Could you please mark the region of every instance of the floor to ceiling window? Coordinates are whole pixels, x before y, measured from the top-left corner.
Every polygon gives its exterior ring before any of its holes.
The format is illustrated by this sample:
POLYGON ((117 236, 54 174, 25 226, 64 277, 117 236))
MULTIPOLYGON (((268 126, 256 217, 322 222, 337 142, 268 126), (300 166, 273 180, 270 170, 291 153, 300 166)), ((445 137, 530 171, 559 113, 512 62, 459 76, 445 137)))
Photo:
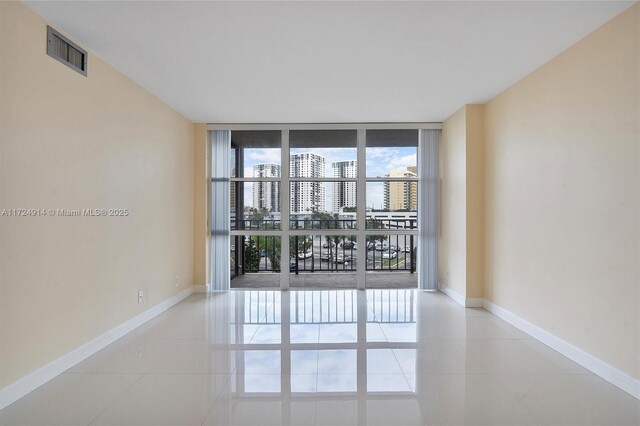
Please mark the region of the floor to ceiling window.
MULTIPOLYGON (((212 229, 212 280, 229 281, 232 288, 418 288, 420 233, 421 166, 419 162, 421 129, 439 133, 439 124, 427 124, 414 127, 397 125, 381 126, 313 125, 267 126, 233 126, 209 125, 212 132, 212 223, 218 228, 212 229), (228 199, 229 224, 225 230, 225 218, 214 220, 220 200, 228 199), (223 249, 229 254, 228 276, 216 275, 213 268, 219 267, 223 249), (223 172, 216 172, 216 158, 227 152, 229 165, 223 172), (215 191, 224 192, 225 198, 215 191)), ((225 289, 225 283, 215 283, 213 289, 225 289)))

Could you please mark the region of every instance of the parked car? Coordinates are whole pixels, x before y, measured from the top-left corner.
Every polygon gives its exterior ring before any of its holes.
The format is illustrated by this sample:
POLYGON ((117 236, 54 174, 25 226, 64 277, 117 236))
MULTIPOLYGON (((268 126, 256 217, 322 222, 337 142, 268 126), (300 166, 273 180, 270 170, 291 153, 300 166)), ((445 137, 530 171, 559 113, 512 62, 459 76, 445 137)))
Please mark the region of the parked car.
POLYGON ((267 255, 265 250, 263 249, 261 249, 260 252, 260 257, 266 257, 267 255))
POLYGON ((333 242, 327 243, 329 242, 325 242, 322 244, 322 248, 324 248, 335 247, 335 243, 333 242))
POLYGON ((396 251, 394 252, 398 252, 400 251, 400 247, 395 245, 391 245, 390 247, 389 245, 389 250, 396 251))
POLYGON ((378 251, 388 251, 389 249, 389 245, 386 243, 381 243, 379 242, 375 244, 375 249, 378 251))
POLYGON ((297 270, 297 262, 295 258, 291 258, 290 261, 290 272, 293 272, 297 270))
POLYGON ((313 256, 313 252, 310 250, 307 251, 298 253, 298 259, 305 259, 310 258, 313 256))
POLYGON ((327 251, 321 255, 321 261, 329 261, 331 257, 329 252, 327 251))
POLYGON ((405 245, 402 249, 403 252, 408 253, 412 251, 412 250, 411 246, 407 245, 405 245))
POLYGON ((393 259, 397 258, 397 252, 393 250, 387 250, 382 253, 382 259, 393 259))
POLYGON ((342 245, 343 248, 349 250, 354 250, 357 248, 357 244, 355 242, 351 241, 345 241, 342 245))
POLYGON ((338 253, 336 257, 336 263, 341 263, 350 262, 352 261, 352 257, 348 254, 342 253, 338 253))

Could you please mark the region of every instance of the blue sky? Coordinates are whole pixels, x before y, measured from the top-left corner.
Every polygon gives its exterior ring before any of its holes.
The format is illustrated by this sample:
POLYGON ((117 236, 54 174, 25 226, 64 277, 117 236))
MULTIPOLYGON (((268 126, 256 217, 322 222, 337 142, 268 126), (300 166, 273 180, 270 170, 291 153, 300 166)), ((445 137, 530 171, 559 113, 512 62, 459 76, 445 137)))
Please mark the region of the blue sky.
MULTIPOLYGON (((366 171, 368 177, 381 177, 390 171, 396 169, 404 169, 409 166, 414 166, 418 163, 416 159, 417 151, 416 147, 385 147, 383 148, 367 148, 366 152, 367 158, 367 166, 366 171)), ((336 161, 349 160, 356 160, 356 148, 325 148, 303 149, 291 149, 291 153, 308 152, 313 152, 325 157, 325 177, 333 177, 332 163, 336 161)), ((253 177, 253 164, 272 163, 280 164, 281 156, 281 149, 245 149, 245 164, 244 177, 253 177)), ((367 187, 367 206, 381 209, 383 201, 383 183, 369 183, 367 187)), ((252 185, 248 183, 245 187, 245 205, 252 206, 253 200, 252 185)), ((326 185, 326 204, 327 210, 331 210, 332 202, 332 185, 326 185)))

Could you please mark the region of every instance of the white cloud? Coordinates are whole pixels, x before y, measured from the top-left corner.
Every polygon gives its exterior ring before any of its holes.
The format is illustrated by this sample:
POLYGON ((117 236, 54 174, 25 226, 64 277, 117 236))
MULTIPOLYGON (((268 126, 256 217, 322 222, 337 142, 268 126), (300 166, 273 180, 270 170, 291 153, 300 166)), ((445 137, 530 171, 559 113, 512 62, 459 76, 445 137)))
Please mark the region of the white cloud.
POLYGON ((245 159, 245 164, 249 165, 267 163, 275 163, 280 164, 281 160, 281 149, 277 148, 263 149, 245 149, 244 153, 245 159))
POLYGON ((389 163, 388 167, 391 169, 404 169, 409 166, 417 166, 417 154, 414 153, 397 158, 393 158, 391 162, 389 163))

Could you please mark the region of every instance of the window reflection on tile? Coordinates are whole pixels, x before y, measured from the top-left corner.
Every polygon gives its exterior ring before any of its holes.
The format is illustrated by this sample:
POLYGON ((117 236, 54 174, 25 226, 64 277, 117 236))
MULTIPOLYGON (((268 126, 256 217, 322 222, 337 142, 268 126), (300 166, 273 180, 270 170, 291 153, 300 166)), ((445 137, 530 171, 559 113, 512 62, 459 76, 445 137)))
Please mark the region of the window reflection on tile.
POLYGON ((291 392, 296 393, 313 393, 317 392, 317 374, 291 374, 291 392))
POLYGON ((628 396, 537 341, 524 337, 484 311, 464 309, 441 294, 391 290, 356 292, 351 290, 305 291, 282 293, 263 290, 192 296, 76 367, 75 371, 60 376, 0 412, 0 424, 63 424, 88 423, 94 418, 96 424, 202 424, 267 424, 536 424, 531 413, 548 424, 572 423, 639 424, 640 409, 628 396), (133 385, 127 374, 151 363, 150 372, 133 385), (51 401, 70 409, 52 409, 51 401))
POLYGON ((318 376, 317 389, 317 393, 330 392, 357 392, 357 374, 319 374, 318 376))
POLYGON ((251 341, 252 344, 276 344, 281 343, 281 324, 262 324, 256 331, 251 341))
POLYGON ((411 392, 411 389, 403 374, 398 375, 392 374, 367 374, 367 392, 411 392))
POLYGON ((417 342, 417 323, 384 323, 380 325, 384 334, 389 342, 417 342))
POLYGON ((384 333, 382 329, 378 323, 371 322, 366 324, 366 337, 367 342, 386 342, 387 338, 384 333))
POLYGON ((240 373, 249 374, 279 374, 281 370, 281 365, 280 350, 249 350, 241 352, 239 355, 240 360, 237 365, 237 368, 240 373))
POLYGON ((319 332, 319 343, 340 343, 357 342, 358 338, 357 329, 357 324, 353 323, 354 324, 321 324, 319 332))
POLYGON ((291 374, 317 374, 318 370, 318 350, 292 350, 291 353, 291 374))
POLYGON ((320 350, 318 356, 318 374, 357 374, 357 350, 320 350))
POLYGON ((230 342, 242 344, 243 343, 249 343, 253 337, 256 331, 260 327, 257 325, 251 325, 233 324, 230 328, 231 335, 230 342))
POLYGON ((402 370, 392 350, 390 349, 369 349, 367 352, 367 371, 369 375, 374 374, 397 374, 402 375, 402 370))
POLYGON ((319 332, 320 326, 317 324, 291 324, 290 329, 290 343, 318 343, 319 339, 319 332))
POLYGON ((281 393, 281 378, 280 374, 244 374, 244 391, 247 393, 281 393))

